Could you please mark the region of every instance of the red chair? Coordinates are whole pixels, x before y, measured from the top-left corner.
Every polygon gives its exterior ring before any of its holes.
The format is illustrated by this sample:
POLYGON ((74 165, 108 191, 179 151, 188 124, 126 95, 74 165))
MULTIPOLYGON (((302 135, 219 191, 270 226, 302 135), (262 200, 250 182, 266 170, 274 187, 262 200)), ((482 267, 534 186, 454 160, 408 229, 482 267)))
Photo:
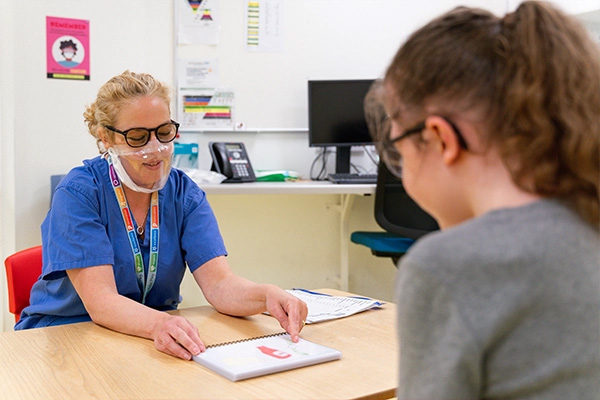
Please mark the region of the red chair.
POLYGON ((5 262, 9 302, 9 311, 15 315, 15 322, 19 322, 21 311, 29 304, 31 288, 41 274, 42 270, 42 245, 22 250, 6 258, 5 262))

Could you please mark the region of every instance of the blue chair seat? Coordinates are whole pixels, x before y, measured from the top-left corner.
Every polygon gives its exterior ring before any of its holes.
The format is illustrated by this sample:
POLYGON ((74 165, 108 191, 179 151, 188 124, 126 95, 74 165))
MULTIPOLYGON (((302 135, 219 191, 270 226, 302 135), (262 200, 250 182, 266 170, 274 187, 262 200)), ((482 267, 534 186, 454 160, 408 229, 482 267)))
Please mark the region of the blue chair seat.
POLYGON ((416 240, 413 239, 402 237, 386 232, 370 232, 356 231, 351 234, 351 241, 354 243, 363 245, 371 249, 371 251, 374 255, 382 257, 390 257, 394 258, 399 257, 405 253, 416 240))

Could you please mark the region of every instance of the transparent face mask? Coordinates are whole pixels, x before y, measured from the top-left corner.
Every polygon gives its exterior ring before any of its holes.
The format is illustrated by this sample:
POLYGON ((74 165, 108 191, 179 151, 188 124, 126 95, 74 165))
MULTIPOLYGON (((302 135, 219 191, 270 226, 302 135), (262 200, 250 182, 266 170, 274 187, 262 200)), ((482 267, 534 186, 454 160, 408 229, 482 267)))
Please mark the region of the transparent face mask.
POLYGON ((162 189, 165 185, 172 167, 173 155, 173 143, 161 143, 157 141, 151 141, 146 146, 139 148, 133 148, 125 144, 114 145, 108 149, 108 153, 111 157, 115 170, 119 177, 122 183, 131 189, 138 192, 149 193, 162 189))

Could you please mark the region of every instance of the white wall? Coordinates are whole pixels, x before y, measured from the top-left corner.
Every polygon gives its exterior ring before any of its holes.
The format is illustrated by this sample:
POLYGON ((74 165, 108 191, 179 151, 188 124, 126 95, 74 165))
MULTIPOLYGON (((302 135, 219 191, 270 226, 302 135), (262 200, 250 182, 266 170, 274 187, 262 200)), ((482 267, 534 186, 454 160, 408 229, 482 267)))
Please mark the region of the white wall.
MULTIPOLYGON (((0 260, 15 251, 41 243, 39 226, 48 208, 50 194, 49 175, 64 173, 97 153, 94 141, 87 133, 82 118, 85 104, 93 101, 98 88, 110 77, 126 69, 149 72, 164 81, 173 82, 173 2, 165 0, 0 0, 0 260), (91 80, 87 82, 46 79, 45 66, 45 16, 52 16, 90 20, 91 80)), ((339 261, 336 213, 329 210, 328 205, 339 200, 334 196, 305 197, 301 196, 210 196, 230 252, 230 262, 237 272, 255 280, 270 281, 285 286, 333 286, 339 261)), ((316 150, 308 148, 306 133, 245 133, 234 137, 246 143, 256 169, 294 169, 307 176, 316 150)), ((350 290, 390 300, 392 296, 395 269, 389 260, 376 259, 365 249, 350 244, 351 267, 350 290)), ((377 229, 372 217, 372 197, 357 199, 350 223, 350 229, 377 229)), ((201 167, 208 167, 207 143, 212 140, 231 140, 227 133, 186 135, 183 140, 201 143, 201 167)), ((6 310, 5 274, 0 274, 0 293, 1 325, 10 330, 12 318, 6 310)), ((505 0, 472 0, 467 3, 501 12, 515 2, 505 0)), ((407 8, 439 12, 439 1, 431 0, 417 2, 401 0, 407 8)), ((600 1, 565 1, 560 2, 568 6, 577 5, 571 12, 585 12, 600 8, 600 1)), ((184 287, 185 305, 191 305, 202 301, 186 280, 184 287)), ((443 0, 449 9, 454 3, 443 0)))
MULTIPOLYGON (((12 252, 41 243, 40 225, 48 208, 50 195, 49 175, 64 173, 83 160, 98 153, 94 141, 86 132, 82 116, 84 105, 92 101, 99 87, 110 77, 126 69, 147 71, 168 82, 172 80, 172 67, 173 19, 171 2, 162 0, 93 1, 87 0, 2 0, 0 4, 1 76, 2 99, 0 112, 2 175, 2 189, 0 208, 2 212, 2 260, 12 252), (46 79, 46 36, 45 32, 46 16, 52 16, 90 20, 91 80, 86 82, 46 79)), ((5 317, 4 327, 10 326, 12 316, 6 313, 5 302, 2 307, 5 317)), ((4 303, 7 294, 2 290, 1 297, 4 303)), ((5 288, 5 277, 2 273, 2 287, 5 288)))
MULTIPOLYGON (((14 58, 14 42, 12 17, 15 3, 0 1, 0 54, 3 58, 0 58, 0 260, 4 260, 5 256, 14 251, 15 247, 15 237, 14 233, 15 219, 14 188, 14 163, 13 159, 14 149, 13 121, 14 109, 13 105, 14 91, 14 81, 5 77, 14 77, 14 64, 1 61, 14 58)), ((8 306, 5 285, 5 274, 0 272, 0 327, 4 326, 4 317, 9 315, 7 310, 8 306)))
MULTIPOLYGON (((600 0, 553 0, 552 3, 556 4, 566 12, 570 14, 577 14, 586 13, 590 11, 596 10, 600 10, 600 0)), ((507 0, 507 9, 511 11, 515 9, 524 0, 507 0)))
MULTIPOLYGON (((176 47, 177 58, 192 59, 217 59, 218 86, 234 89, 235 103, 232 117, 235 123, 243 123, 249 129, 306 129, 308 125, 308 108, 307 81, 323 79, 372 79, 382 76, 403 38, 410 32, 428 21, 433 16, 456 6, 456 0, 442 0, 428 1, 427 7, 414 7, 414 1, 404 0, 319 0, 285 1, 278 14, 283 21, 280 33, 284 40, 281 51, 257 53, 248 51, 242 44, 245 32, 243 0, 219 1, 219 16, 220 34, 218 46, 181 44, 176 47)), ((485 5, 492 9, 503 10, 505 5, 503 0, 491 0, 485 5)), ((187 0, 179 0, 175 3, 181 11, 190 13, 187 0)), ((481 5, 482 0, 461 0, 462 5, 481 5)))

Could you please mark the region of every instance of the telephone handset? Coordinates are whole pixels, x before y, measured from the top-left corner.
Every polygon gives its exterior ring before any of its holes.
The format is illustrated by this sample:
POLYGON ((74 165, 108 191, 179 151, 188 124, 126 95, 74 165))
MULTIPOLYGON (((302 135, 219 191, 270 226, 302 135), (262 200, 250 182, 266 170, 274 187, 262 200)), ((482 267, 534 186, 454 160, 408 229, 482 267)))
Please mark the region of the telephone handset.
POLYGON ((223 183, 229 183, 252 182, 256 180, 255 175, 243 143, 223 142, 209 142, 209 148, 213 161, 212 170, 225 175, 228 179, 224 180, 223 183))

